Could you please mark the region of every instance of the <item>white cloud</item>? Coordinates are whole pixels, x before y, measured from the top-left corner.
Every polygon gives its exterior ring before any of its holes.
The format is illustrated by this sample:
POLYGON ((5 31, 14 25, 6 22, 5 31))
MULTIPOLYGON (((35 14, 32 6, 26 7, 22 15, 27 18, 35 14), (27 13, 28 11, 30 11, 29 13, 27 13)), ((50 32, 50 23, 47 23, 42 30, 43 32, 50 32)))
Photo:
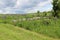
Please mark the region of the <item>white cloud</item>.
POLYGON ((51 6, 52 0, 46 0, 48 1, 41 2, 34 7, 32 8, 34 9, 27 9, 26 12, 28 13, 32 12, 30 13, 34 12, 32 13, 39 11, 37 10, 43 11, 41 12, 46 11, 52 10, 52 4, 51 6), (49 4, 48 7, 50 4, 50 8, 44 9, 43 7, 46 5, 49 4), (43 8, 43 10, 39 10, 41 9, 43 8))
POLYGON ((29 3, 29 0, 17 0, 16 3, 15 7, 17 7, 15 8, 21 7, 25 4, 29 3))
POLYGON ((0 10, 0 14, 1 13, 4 11, 0 10))
MULTIPOLYGON (((6 13, 25 13, 32 12, 36 12, 38 10, 42 11, 41 10, 41 9, 48 4, 50 5, 52 1, 53 0, 0 0, 0 14, 1 12, 6 13)), ((51 7, 47 9, 46 11, 47 11, 50 10, 51 7)), ((43 11, 45 11, 45 10, 42 10, 43 11)))

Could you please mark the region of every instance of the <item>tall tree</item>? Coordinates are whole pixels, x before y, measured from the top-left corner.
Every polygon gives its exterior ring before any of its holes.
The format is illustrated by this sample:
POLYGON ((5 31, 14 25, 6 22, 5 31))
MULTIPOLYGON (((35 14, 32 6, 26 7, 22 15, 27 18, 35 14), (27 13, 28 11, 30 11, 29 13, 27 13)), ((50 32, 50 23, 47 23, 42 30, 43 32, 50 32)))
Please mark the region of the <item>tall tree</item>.
POLYGON ((58 0, 53 0, 53 8, 54 14, 53 15, 54 17, 58 17, 58 12, 57 14, 58 8, 58 0))

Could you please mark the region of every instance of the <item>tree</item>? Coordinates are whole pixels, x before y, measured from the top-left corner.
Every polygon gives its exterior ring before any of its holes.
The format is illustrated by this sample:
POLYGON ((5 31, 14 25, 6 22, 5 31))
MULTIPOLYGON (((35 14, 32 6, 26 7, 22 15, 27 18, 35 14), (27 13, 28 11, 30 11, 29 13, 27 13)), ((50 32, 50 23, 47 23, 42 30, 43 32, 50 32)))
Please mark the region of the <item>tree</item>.
POLYGON ((37 13, 40 13, 40 11, 37 11, 37 13))
POLYGON ((59 8, 58 7, 58 0, 53 0, 53 8, 54 14, 53 15, 54 17, 58 17, 58 13, 57 12, 59 8))
POLYGON ((37 11, 38 15, 37 13, 38 18, 40 15, 40 11, 37 11))

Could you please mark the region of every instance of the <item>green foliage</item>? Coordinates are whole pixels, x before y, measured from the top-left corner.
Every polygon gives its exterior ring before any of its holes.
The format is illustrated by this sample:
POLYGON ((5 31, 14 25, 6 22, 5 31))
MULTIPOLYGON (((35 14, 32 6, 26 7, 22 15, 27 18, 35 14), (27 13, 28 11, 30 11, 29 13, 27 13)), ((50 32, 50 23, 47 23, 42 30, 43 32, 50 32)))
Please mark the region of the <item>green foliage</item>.
POLYGON ((55 17, 59 17, 59 16, 58 13, 59 15, 58 11, 60 11, 60 5, 59 7, 60 1, 58 0, 53 0, 53 9, 54 11, 53 16, 55 17))
POLYGON ((39 15, 40 13, 40 11, 37 11, 37 16, 41 16, 39 15))
MULTIPOLYGON (((60 32, 59 31, 60 31, 60 25, 59 24, 60 24, 60 21, 59 20, 56 20, 55 19, 53 20, 53 19, 40 19, 40 20, 35 20, 35 21, 33 20, 33 21, 23 21, 23 22, 20 22, 18 24, 20 23, 20 24, 22 24, 22 28, 28 29, 27 30, 31 30, 31 31, 34 31, 38 33, 40 33, 50 37, 49 36, 54 38, 60 38, 60 32), (57 32, 58 31, 58 32, 57 32), (55 33, 56 32, 56 33, 55 33)), ((16 25, 19 26, 19 25, 16 25)), ((20 25, 21 26, 21 25, 20 25)))

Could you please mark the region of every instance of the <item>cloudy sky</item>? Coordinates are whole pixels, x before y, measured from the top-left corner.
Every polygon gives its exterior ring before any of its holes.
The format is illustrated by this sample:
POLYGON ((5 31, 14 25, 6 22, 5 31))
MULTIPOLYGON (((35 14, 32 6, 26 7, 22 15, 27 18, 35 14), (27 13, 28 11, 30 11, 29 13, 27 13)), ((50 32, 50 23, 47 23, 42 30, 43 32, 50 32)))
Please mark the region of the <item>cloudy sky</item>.
POLYGON ((0 0, 0 13, 5 13, 3 14, 10 13, 25 13, 36 12, 38 10, 42 12, 44 11, 48 11, 52 9, 52 3, 51 5, 52 0, 0 0))

